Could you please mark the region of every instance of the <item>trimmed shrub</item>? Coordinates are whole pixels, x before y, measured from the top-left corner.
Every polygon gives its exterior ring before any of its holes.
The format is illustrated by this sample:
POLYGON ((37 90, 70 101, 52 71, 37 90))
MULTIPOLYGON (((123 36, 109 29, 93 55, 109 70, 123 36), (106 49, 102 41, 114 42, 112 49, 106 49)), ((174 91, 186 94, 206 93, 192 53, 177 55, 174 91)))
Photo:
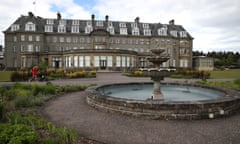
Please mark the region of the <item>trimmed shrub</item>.
POLYGON ((136 70, 132 73, 136 76, 143 76, 143 72, 139 70, 136 70))
POLYGON ((29 79, 30 75, 26 72, 18 71, 16 71, 12 73, 10 79, 12 82, 23 81, 27 81, 29 79))
POLYGON ((62 68, 60 68, 56 70, 56 73, 59 74, 64 74, 64 69, 62 68))

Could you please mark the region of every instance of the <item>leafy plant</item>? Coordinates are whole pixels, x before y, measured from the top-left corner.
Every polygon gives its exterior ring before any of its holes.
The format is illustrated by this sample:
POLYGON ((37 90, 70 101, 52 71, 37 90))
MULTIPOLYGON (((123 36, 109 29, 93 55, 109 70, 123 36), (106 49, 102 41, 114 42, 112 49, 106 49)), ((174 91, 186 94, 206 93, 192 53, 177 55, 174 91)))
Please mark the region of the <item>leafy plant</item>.
POLYGON ((37 132, 36 132, 29 126, 21 124, 16 124, 12 125, 8 124, 0 124, 1 129, 0 130, 0 143, 5 144, 6 143, 13 144, 31 144, 38 143, 38 142, 40 138, 37 132))

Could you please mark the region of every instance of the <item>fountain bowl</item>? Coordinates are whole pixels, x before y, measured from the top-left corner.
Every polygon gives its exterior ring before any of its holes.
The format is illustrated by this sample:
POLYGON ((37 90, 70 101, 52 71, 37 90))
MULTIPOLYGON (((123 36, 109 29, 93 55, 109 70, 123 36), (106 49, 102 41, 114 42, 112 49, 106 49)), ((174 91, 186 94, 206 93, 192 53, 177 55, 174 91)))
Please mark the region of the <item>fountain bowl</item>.
MULTIPOLYGON (((109 97, 110 93, 105 94, 98 90, 106 88, 104 87, 109 87, 117 85, 138 85, 136 84, 142 85, 142 83, 124 83, 119 84, 112 84, 102 85, 94 87, 87 89, 88 96, 87 97, 87 103, 91 106, 99 110, 112 113, 118 113, 131 116, 147 119, 154 119, 177 120, 186 120, 205 119, 209 119, 223 117, 228 116, 234 114, 240 110, 240 93, 236 91, 228 89, 216 87, 212 87, 200 85, 191 84, 192 87, 197 87, 205 89, 209 89, 217 91, 224 93, 224 96, 212 99, 204 100, 190 101, 184 100, 186 101, 174 101, 154 100, 150 99, 150 98, 146 100, 130 99, 123 98, 110 96, 109 97)), ((172 83, 168 83, 169 85, 173 84, 183 86, 181 85, 189 86, 186 84, 172 83)))

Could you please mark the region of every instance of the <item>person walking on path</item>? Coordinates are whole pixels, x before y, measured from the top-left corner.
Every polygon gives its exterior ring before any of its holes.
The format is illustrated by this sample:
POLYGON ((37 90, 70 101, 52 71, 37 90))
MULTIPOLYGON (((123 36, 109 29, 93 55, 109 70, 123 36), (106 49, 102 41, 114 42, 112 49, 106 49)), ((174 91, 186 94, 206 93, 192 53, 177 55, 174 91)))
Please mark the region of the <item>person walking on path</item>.
POLYGON ((37 66, 34 66, 32 69, 32 80, 36 80, 37 76, 37 70, 38 72, 37 66))

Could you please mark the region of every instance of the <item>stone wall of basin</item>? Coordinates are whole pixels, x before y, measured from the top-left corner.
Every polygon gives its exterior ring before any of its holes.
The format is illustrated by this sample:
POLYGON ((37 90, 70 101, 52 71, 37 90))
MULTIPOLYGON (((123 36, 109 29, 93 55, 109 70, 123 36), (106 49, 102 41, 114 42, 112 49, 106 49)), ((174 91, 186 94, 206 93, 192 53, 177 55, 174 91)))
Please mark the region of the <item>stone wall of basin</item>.
MULTIPOLYGON (((240 96, 239 92, 231 90, 221 88, 201 86, 201 87, 215 89, 223 92, 227 95, 218 99, 199 101, 187 102, 189 101, 181 102, 171 102, 151 100, 145 100, 147 101, 139 100, 130 100, 126 99, 118 98, 102 95, 96 91, 97 87, 95 88, 88 89, 87 103, 92 106, 99 110, 108 112, 113 113, 117 113, 124 114, 136 117, 144 118, 149 119, 163 119, 174 120, 176 119, 187 120, 216 118, 228 116, 234 114, 240 110, 240 96)), ((200 86, 198 85, 190 85, 193 86, 200 86)))

